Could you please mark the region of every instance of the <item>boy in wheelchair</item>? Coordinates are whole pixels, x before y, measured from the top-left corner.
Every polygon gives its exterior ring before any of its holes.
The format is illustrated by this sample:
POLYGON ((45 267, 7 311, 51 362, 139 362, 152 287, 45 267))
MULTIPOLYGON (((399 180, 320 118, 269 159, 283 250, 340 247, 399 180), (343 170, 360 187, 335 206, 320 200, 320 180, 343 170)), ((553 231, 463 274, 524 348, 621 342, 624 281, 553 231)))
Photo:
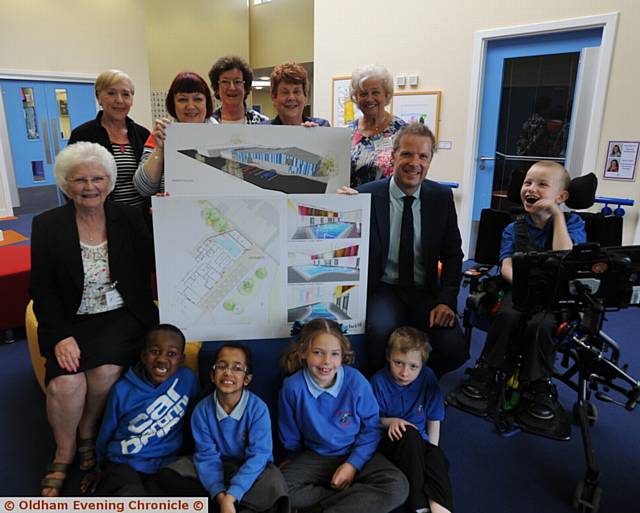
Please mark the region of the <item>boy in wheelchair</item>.
POLYGON ((546 312, 537 313, 530 317, 514 309, 509 288, 513 280, 512 255, 516 252, 548 250, 570 250, 573 245, 587 241, 584 222, 576 213, 563 213, 559 207, 567 200, 570 177, 565 168, 554 162, 542 161, 534 164, 527 173, 519 193, 525 212, 503 230, 500 252, 501 275, 507 286, 500 307, 490 325, 482 355, 476 367, 468 370, 470 378, 462 384, 457 400, 459 406, 480 415, 488 414, 496 403, 500 391, 497 376, 499 371, 503 372, 513 388, 519 382, 523 391, 518 407, 518 421, 534 429, 538 426, 544 432, 546 424, 552 424, 565 414, 557 398, 557 392, 552 382, 556 346, 554 335, 559 322, 553 314, 546 312))

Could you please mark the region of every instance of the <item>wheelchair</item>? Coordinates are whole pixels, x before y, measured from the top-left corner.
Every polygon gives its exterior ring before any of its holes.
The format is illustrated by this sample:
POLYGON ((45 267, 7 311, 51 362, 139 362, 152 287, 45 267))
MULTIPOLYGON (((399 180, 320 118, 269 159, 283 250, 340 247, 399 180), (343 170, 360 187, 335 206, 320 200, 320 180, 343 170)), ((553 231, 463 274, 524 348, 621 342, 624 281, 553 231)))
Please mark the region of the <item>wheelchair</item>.
MULTIPOLYGON (((622 218, 578 212, 585 221, 588 244, 576 246, 572 252, 550 252, 516 253, 513 258, 514 280, 512 291, 514 307, 528 315, 542 310, 563 316, 555 335, 557 360, 563 370, 554 369, 554 378, 576 392, 577 399, 572 412, 581 432, 587 467, 584 478, 578 483, 572 505, 577 511, 594 513, 598 511, 602 493, 599 483, 600 471, 596 463, 589 428, 596 422, 598 413, 592 398, 621 405, 628 410, 634 409, 640 400, 640 382, 629 375, 626 366, 620 364, 620 346, 602 330, 606 312, 640 304, 640 247, 619 248, 622 237, 622 218), (623 401, 612 398, 611 392, 622 395, 623 401)), ((464 272, 464 283, 470 290, 463 316, 463 327, 469 351, 473 328, 487 331, 502 293, 495 280, 502 231, 512 220, 513 213, 486 209, 481 215, 475 265, 464 272)), ((569 415, 556 419, 548 430, 520 422, 518 399, 522 398, 523 386, 518 381, 519 358, 515 356, 509 369, 497 373, 493 394, 487 397, 487 409, 477 410, 463 384, 446 397, 449 405, 476 415, 491 416, 499 433, 506 436, 520 430, 565 441, 571 436, 571 420, 569 415)), ((571 180, 567 205, 570 209, 583 209, 593 205, 597 180, 592 174, 571 180)), ((507 197, 515 203, 520 201, 519 192, 524 175, 514 175, 507 197)), ((475 366, 466 370, 472 377, 479 365, 482 355, 475 366)))

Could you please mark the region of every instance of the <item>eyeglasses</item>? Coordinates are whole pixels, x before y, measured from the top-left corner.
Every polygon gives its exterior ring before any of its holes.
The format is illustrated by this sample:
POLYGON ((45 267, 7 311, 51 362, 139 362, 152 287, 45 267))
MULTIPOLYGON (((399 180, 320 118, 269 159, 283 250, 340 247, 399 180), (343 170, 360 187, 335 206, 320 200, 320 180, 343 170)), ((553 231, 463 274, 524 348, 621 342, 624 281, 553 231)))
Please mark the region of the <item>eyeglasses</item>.
POLYGON ((80 177, 68 180, 67 181, 72 184, 77 186, 90 184, 93 185, 99 185, 104 184, 108 177, 102 176, 98 176, 96 177, 90 177, 88 178, 80 177))
POLYGON ((233 84, 234 87, 239 88, 244 86, 244 81, 240 79, 232 80, 223 79, 218 82, 220 86, 228 88, 229 87, 233 84))
POLYGON ((247 373, 249 369, 247 367, 237 364, 230 365, 221 361, 220 363, 216 363, 212 366, 212 370, 217 371, 223 372, 228 371, 232 373, 237 374, 247 373))

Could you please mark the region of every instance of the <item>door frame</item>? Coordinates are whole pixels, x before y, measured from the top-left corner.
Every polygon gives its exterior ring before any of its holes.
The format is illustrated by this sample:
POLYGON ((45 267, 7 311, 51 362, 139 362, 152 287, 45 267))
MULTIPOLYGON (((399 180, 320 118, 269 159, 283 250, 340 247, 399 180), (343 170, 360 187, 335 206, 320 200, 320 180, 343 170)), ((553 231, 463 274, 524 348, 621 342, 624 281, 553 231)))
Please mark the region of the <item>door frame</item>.
POLYGON ((618 12, 589 16, 477 31, 474 34, 474 39, 466 137, 467 141, 464 162, 461 214, 461 233, 464 253, 468 255, 470 248, 474 194, 473 187, 475 180, 483 91, 483 74, 489 41, 527 36, 531 36, 593 28, 602 28, 602 37, 596 82, 594 86, 593 106, 591 113, 589 126, 593 127, 589 132, 587 138, 583 170, 596 169, 597 155, 615 41, 619 16, 618 12))
MULTIPOLYGON (((12 208, 19 206, 19 194, 15 179, 15 173, 4 104, 4 99, 0 93, 0 188, 8 192, 10 203, 3 207, 0 203, 0 217, 12 215, 12 208)), ((63 72, 6 69, 0 68, 0 80, 29 80, 49 82, 95 83, 98 74, 63 72)))

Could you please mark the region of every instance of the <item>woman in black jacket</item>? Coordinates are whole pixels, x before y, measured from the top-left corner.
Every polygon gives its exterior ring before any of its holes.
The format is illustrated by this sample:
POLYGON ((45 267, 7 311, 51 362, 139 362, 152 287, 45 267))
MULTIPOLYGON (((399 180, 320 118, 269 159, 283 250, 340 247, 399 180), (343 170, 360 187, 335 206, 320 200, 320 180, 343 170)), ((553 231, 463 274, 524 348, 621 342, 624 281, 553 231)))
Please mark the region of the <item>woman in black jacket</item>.
POLYGON ((96 97, 102 109, 94 120, 89 121, 75 128, 72 132, 68 144, 84 141, 97 143, 103 146, 114 156, 117 166, 117 181, 110 199, 138 207, 148 206, 133 185, 133 177, 141 158, 145 142, 149 135, 150 131, 135 122, 127 116, 133 104, 134 86, 129 76, 121 71, 117 70, 109 70, 100 74, 96 79, 95 90, 96 97))
POLYGON ((157 310, 152 299, 150 276, 153 265, 153 247, 140 210, 127 205, 105 200, 113 189, 117 174, 115 159, 103 147, 94 143, 80 142, 66 148, 58 155, 54 171, 58 185, 71 200, 65 205, 40 214, 33 219, 30 293, 38 323, 38 337, 41 354, 46 360, 45 372, 47 413, 56 443, 56 454, 41 483, 43 496, 59 496, 67 471, 77 452, 81 469, 88 470, 96 464, 95 441, 107 394, 124 369, 139 358, 144 332, 157 321, 157 310))

